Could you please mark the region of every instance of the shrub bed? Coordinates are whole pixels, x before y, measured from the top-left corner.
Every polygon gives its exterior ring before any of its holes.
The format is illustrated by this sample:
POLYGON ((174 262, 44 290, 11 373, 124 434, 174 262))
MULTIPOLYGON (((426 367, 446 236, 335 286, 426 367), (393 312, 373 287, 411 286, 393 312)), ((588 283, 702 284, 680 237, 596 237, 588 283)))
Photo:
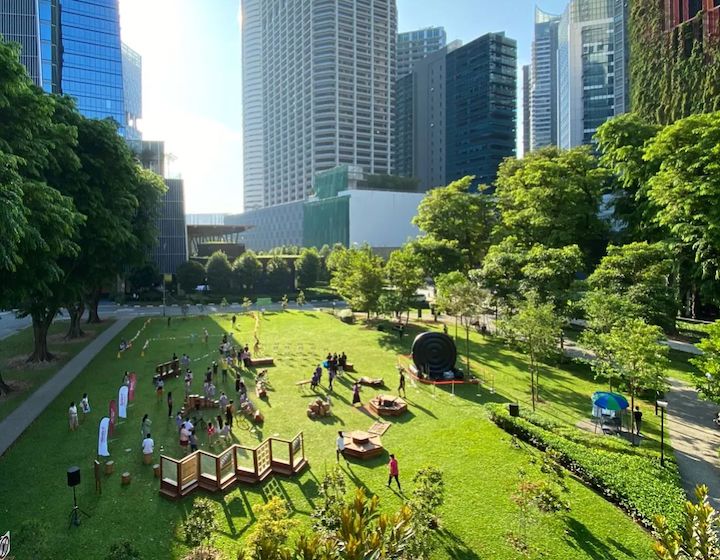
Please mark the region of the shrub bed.
POLYGON ((685 495, 680 485, 680 479, 676 464, 672 461, 666 462, 666 467, 661 467, 656 454, 628 448, 621 442, 611 442, 577 431, 570 437, 566 428, 535 415, 528 417, 511 417, 504 405, 488 405, 492 420, 502 429, 544 451, 549 448, 559 453, 561 464, 610 501, 622 507, 637 521, 649 529, 655 515, 664 515, 672 527, 679 528, 682 524, 685 495))

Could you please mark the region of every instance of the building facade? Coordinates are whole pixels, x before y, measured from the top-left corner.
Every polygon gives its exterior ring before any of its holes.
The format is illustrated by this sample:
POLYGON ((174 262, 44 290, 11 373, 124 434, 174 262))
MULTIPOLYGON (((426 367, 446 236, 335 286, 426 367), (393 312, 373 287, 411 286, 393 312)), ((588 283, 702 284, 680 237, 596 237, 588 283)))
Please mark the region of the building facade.
POLYGON ((360 165, 371 173, 391 173, 391 136, 395 94, 397 15, 395 0, 266 0, 262 2, 243 0, 243 27, 249 31, 243 41, 243 59, 260 56, 261 64, 245 70, 243 98, 251 117, 244 122, 244 151, 252 156, 245 171, 246 204, 267 206, 303 200, 310 194, 314 173, 341 164, 360 165), (261 167, 263 171, 262 197, 254 195, 261 180, 255 174, 261 167), (261 142, 263 149, 261 156, 255 151, 261 142))
POLYGON ((75 98, 79 111, 85 116, 91 118, 112 118, 118 123, 121 134, 125 131, 125 114, 118 0, 4 0, 0 4, 0 33, 7 39, 21 43, 21 59, 33 81, 46 91, 68 95, 75 98))
POLYGON ((38 5, 36 0, 10 0, 0 2, 0 34, 6 42, 17 42, 20 46, 20 60, 27 70, 30 77, 37 86, 42 86, 42 72, 41 49, 38 5))
POLYGON ((126 138, 129 142, 142 140, 142 135, 138 127, 138 122, 142 117, 142 60, 141 56, 127 45, 122 42, 122 70, 124 98, 126 138))
POLYGON ((262 0, 242 0, 241 38, 242 42, 242 101, 243 123, 243 208, 245 212, 264 206, 264 184, 263 99, 263 74, 262 51, 263 46, 262 0))
POLYGON ((523 107, 522 147, 522 153, 523 157, 531 151, 531 144, 530 140, 531 136, 530 130, 531 114, 530 105, 531 77, 531 65, 523 65, 522 69, 523 107))
POLYGON ((184 187, 182 179, 172 179, 164 178, 165 183, 168 188, 162 199, 158 224, 158 241, 153 251, 153 260, 162 274, 174 274, 178 266, 187 260, 188 256, 186 223, 185 222, 184 187))
POLYGON ((446 33, 443 27, 431 27, 423 29, 407 32, 399 33, 397 37, 397 75, 398 79, 412 72, 417 62, 428 56, 428 55, 441 49, 446 46, 446 33))
POLYGON ((719 30, 720 16, 720 0, 664 0, 665 29, 670 30, 687 21, 694 18, 701 10, 703 14, 704 32, 710 36, 717 35, 719 30))
POLYGON ((551 145, 557 145, 558 77, 557 66, 558 44, 558 28, 561 16, 550 14, 536 8, 535 15, 534 37, 531 50, 530 90, 529 94, 530 104, 530 137, 529 141, 531 150, 551 145))
POLYGON ((516 155, 517 67, 517 42, 501 33, 489 33, 449 53, 446 58, 446 182, 451 182, 469 174, 475 176, 475 185, 491 185, 495 180, 498 167, 504 158, 516 155))
POLYGON ((625 50, 616 57, 615 29, 620 26, 624 29, 627 24, 625 3, 614 0, 572 0, 563 15, 559 25, 558 54, 558 143, 563 149, 591 143, 597 128, 610 118, 625 111, 628 103, 616 106, 615 99, 616 95, 615 86, 617 77, 616 66, 621 65, 622 96, 624 101, 629 93, 625 87, 627 67, 625 50))

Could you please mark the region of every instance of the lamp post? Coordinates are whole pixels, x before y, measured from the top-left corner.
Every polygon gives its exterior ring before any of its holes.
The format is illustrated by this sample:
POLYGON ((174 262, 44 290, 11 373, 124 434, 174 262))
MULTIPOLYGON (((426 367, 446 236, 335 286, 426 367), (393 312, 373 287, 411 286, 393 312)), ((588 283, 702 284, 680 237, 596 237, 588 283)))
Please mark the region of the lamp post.
POLYGON ((655 402, 657 406, 661 412, 661 457, 660 461, 662 466, 664 467, 664 416, 668 405, 667 401, 659 400, 655 402))

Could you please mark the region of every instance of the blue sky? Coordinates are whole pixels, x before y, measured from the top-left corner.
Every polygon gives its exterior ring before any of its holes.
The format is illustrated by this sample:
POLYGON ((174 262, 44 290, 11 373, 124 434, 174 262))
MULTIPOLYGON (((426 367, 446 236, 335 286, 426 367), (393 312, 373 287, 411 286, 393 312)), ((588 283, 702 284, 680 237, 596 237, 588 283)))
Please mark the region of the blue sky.
MULTIPOLYGON (((169 171, 172 176, 181 175, 185 180, 186 212, 236 212, 242 209, 242 136, 241 55, 238 0, 120 0, 122 39, 143 56, 143 117, 141 127, 146 139, 165 140, 169 152, 174 155, 169 171)), ((487 32, 502 31, 518 41, 518 64, 529 62, 535 2, 530 0, 398 0, 399 31, 438 25, 445 27, 449 41, 459 39, 468 42, 487 32)), ((539 5, 547 12, 561 13, 568 0, 544 0, 539 5)))

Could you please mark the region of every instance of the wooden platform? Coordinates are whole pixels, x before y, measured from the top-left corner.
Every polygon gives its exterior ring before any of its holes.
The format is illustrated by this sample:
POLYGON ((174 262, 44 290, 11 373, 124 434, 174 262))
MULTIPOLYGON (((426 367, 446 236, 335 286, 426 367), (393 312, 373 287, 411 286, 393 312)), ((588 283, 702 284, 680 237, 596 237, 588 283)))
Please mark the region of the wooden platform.
POLYGON ((265 357, 267 358, 262 358, 250 359, 250 366, 255 367, 274 366, 274 358, 270 357, 265 357))
POLYGON ((379 435, 373 433, 361 431, 354 431, 352 432, 344 433, 344 437, 345 447, 344 454, 350 457, 354 457, 360 459, 368 459, 376 457, 383 453, 384 449, 379 435))

